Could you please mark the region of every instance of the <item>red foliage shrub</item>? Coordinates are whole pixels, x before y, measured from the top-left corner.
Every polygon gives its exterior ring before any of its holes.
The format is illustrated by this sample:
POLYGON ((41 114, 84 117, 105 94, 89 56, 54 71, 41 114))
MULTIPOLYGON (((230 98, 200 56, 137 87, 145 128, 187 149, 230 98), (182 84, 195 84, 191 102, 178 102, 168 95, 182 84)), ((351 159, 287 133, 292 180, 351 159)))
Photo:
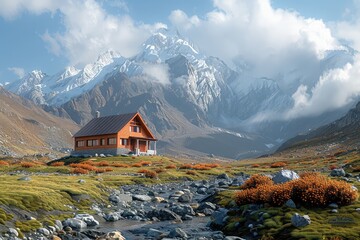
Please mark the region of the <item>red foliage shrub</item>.
POLYGON ((64 166, 65 163, 63 162, 55 162, 50 165, 56 167, 63 166, 64 166))
POLYGON ((79 168, 84 169, 90 171, 95 171, 96 169, 96 167, 88 164, 80 163, 75 163, 68 165, 73 168, 79 168))
POLYGON ((106 161, 103 161, 96 163, 96 166, 110 166, 110 163, 106 161))
POLYGON ((71 173, 76 174, 87 174, 90 172, 88 170, 81 168, 73 168, 71 171, 71 173))
POLYGON ((104 168, 96 168, 95 171, 95 173, 102 173, 106 172, 106 169, 104 168))
POLYGON ((131 165, 120 163, 113 163, 112 166, 114 167, 125 168, 129 168, 130 166, 131 165))
POLYGON ((278 168, 287 166, 288 165, 284 162, 274 162, 276 163, 272 163, 270 167, 273 168, 278 168))
POLYGON ((252 176, 247 180, 244 183, 241 187, 241 189, 245 189, 256 188, 261 185, 273 185, 273 182, 271 178, 267 176, 256 174, 252 176))
POLYGON ((97 166, 98 164, 98 163, 91 160, 87 160, 83 162, 80 163, 85 164, 93 166, 97 166))
POLYGON ((9 163, 5 161, 1 160, 0 161, 0 166, 9 166, 9 163))
POLYGON ((193 164, 192 169, 197 170, 209 170, 212 168, 210 167, 205 164, 195 164, 197 165, 194 165, 193 164))
POLYGON ((142 161, 139 163, 143 166, 150 166, 152 163, 153 162, 147 161, 142 161))
POLYGON ((167 166, 166 165, 166 169, 176 169, 176 165, 172 164, 167 166))
POLYGON ((197 175, 197 172, 193 170, 189 170, 185 172, 187 173, 185 174, 192 175, 197 175))
POLYGON ((179 169, 192 169, 192 166, 194 165, 188 164, 184 164, 180 166, 179 169))
POLYGON ((165 170, 161 168, 158 168, 154 170, 155 172, 159 174, 160 173, 165 172, 165 170))
POLYGON ((352 168, 353 172, 360 172, 360 166, 355 166, 353 167, 352 168))
POLYGON ((255 168, 257 168, 261 166, 258 164, 254 164, 250 167, 255 168))
POLYGON ((134 167, 141 167, 143 166, 139 163, 135 163, 130 166, 134 167))
POLYGON ((309 172, 307 173, 302 173, 300 178, 286 183, 275 185, 267 179, 260 175, 254 175, 249 179, 245 183, 242 187, 243 190, 236 193, 235 198, 236 203, 240 205, 251 203, 268 203, 274 206, 282 206, 287 200, 291 199, 302 205, 313 207, 317 207, 326 206, 331 203, 336 203, 339 205, 348 205, 354 202, 358 197, 358 193, 347 182, 334 180, 321 176, 319 173, 309 172))
POLYGON ((21 161, 20 166, 24 168, 29 168, 34 167, 38 164, 31 162, 22 162, 21 161))
POLYGON ((335 165, 330 165, 329 168, 331 170, 337 169, 339 167, 335 165))
POLYGON ((114 170, 110 167, 106 167, 104 170, 107 172, 112 172, 114 170))

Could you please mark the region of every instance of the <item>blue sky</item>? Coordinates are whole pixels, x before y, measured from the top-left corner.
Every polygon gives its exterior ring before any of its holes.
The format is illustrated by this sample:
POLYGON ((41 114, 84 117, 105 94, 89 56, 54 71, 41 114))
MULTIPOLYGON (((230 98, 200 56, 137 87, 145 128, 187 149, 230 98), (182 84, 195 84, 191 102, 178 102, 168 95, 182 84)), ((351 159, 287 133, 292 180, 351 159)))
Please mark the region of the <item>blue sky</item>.
MULTIPOLYGON (((1 33, 0 44, 0 82, 10 81, 34 69, 40 69, 49 74, 54 74, 70 64, 81 65, 94 61, 95 56, 109 48, 115 48, 127 56, 135 54, 142 41, 148 37, 149 33, 164 25, 171 27, 175 26, 204 49, 208 54, 217 55, 229 61, 235 59, 231 52, 246 56, 243 48, 225 49, 222 53, 210 50, 220 47, 204 41, 209 37, 204 33, 195 27, 208 28, 210 32, 212 22, 209 13, 226 12, 228 16, 237 14, 230 11, 224 3, 234 4, 242 11, 241 6, 237 2, 248 2, 253 0, 243 0, 236 2, 230 0, 222 1, 198 0, 194 1, 174 0, 136 0, 120 1, 104 0, 100 1, 90 0, 80 0, 74 5, 71 1, 29 0, 0 0, 0 29, 1 33), (92 17, 97 20, 92 24, 92 17)), ((320 39, 315 44, 321 52, 324 48, 334 48, 333 39, 344 39, 351 43, 353 48, 357 48, 360 36, 355 32, 359 22, 355 6, 359 6, 358 1, 348 0, 272 0, 270 2, 272 12, 280 8, 286 11, 286 14, 280 13, 270 13, 288 19, 286 15, 290 14, 295 25, 300 27, 307 24, 303 19, 313 19, 322 20, 325 26, 320 26, 319 22, 311 26, 311 30, 318 26, 327 40, 319 43, 320 39), (331 30, 331 36, 327 36, 327 29, 331 30)), ((251 2, 243 5, 249 8, 244 10, 244 15, 248 9, 252 16, 256 16, 257 11, 251 2)), ((229 46, 238 42, 240 38, 229 38, 229 46)), ((269 48, 278 48, 271 45, 278 41, 274 38, 274 42, 269 42, 269 48)), ((244 26, 240 26, 238 31, 245 30, 244 26)), ((252 36, 256 38, 258 32, 254 32, 252 36)), ((291 25, 286 25, 287 28, 292 29, 291 25)), ((214 35, 218 29, 209 34, 214 35)))

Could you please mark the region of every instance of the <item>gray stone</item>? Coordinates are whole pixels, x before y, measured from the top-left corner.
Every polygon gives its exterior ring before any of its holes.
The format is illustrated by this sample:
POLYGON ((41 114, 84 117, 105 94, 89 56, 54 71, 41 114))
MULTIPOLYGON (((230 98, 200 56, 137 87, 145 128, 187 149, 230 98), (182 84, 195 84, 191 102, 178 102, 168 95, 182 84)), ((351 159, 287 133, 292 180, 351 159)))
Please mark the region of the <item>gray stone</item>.
POLYGON ((310 217, 308 215, 304 215, 302 216, 297 213, 296 213, 292 216, 291 221, 292 225, 299 228, 304 227, 310 224, 311 222, 310 217))
POLYGON ((102 158, 103 158, 107 157, 103 154, 98 155, 102 158))
POLYGON ((59 220, 55 220, 55 227, 59 228, 59 230, 62 230, 63 228, 62 222, 59 220))
POLYGON ((338 169, 334 169, 330 172, 330 176, 337 177, 345 177, 346 173, 344 170, 345 169, 340 168, 338 169))
POLYGON ((182 229, 180 228, 176 228, 172 230, 171 230, 169 234, 169 237, 176 238, 185 239, 189 238, 188 237, 187 233, 182 229))
POLYGON ((214 210, 209 208, 204 208, 206 209, 201 209, 203 210, 199 211, 207 216, 211 216, 214 212, 214 210))
POLYGON ((28 176, 23 176, 25 177, 21 177, 16 180, 20 181, 31 181, 31 178, 28 176))
POLYGON ((195 214, 195 213, 193 209, 190 205, 174 205, 169 209, 172 211, 181 216, 189 215, 194 216, 195 214))
POLYGON ((95 226, 99 225, 99 222, 96 220, 95 220, 93 216, 88 214, 78 214, 74 217, 77 219, 79 219, 85 222, 87 226, 95 226))
POLYGON ((150 228, 147 233, 146 236, 153 239, 161 239, 163 235, 164 236, 166 234, 156 229, 150 228))
POLYGON ((332 203, 328 205, 329 208, 336 209, 338 208, 338 204, 334 203, 332 203))
POLYGON ((294 180, 299 178, 299 176, 296 172, 289 170, 282 170, 275 174, 275 175, 272 179, 274 183, 278 184, 280 183, 284 183, 289 181, 294 180))
POLYGON ((9 228, 8 230, 9 234, 17 237, 19 236, 19 234, 17 230, 13 228, 9 228))
POLYGON ((38 232, 44 235, 45 236, 49 236, 50 235, 50 231, 48 229, 44 228, 40 228, 39 230, 38 228, 38 232))
POLYGON ((222 240, 244 240, 246 239, 236 236, 227 236, 222 240))
POLYGON ((229 176, 225 173, 218 175, 217 178, 218 179, 231 180, 229 176))
POLYGON ((155 209, 147 213, 147 217, 151 219, 152 218, 154 217, 162 221, 170 220, 174 220, 181 221, 181 217, 179 215, 168 209, 155 209))
POLYGON ((188 203, 192 201, 192 197, 193 197, 191 193, 186 193, 182 195, 181 195, 178 200, 180 202, 184 203, 188 203))
POLYGON ((145 202, 147 201, 151 201, 152 199, 153 198, 147 195, 133 195, 132 198, 134 200, 145 202))
POLYGON ((87 182, 83 179, 79 179, 78 182, 78 183, 83 184, 87 182))
POLYGON ((123 194, 118 191, 116 191, 112 193, 109 197, 109 201, 116 203, 128 203, 133 201, 133 196, 130 194, 123 194))
POLYGON ((72 228, 73 229, 79 230, 83 229, 87 227, 87 225, 83 220, 75 218, 70 218, 62 222, 63 226, 66 227, 68 226, 72 228))
POLYGON ((338 213, 338 210, 337 209, 333 209, 329 211, 332 213, 338 213))
POLYGON ((122 214, 123 217, 127 218, 136 216, 137 214, 136 210, 132 210, 126 209, 122 214))
POLYGON ((192 216, 185 214, 187 215, 182 216, 181 219, 184 220, 192 220, 193 218, 193 216, 192 216))
POLYGON ((206 194, 207 188, 200 187, 202 188, 198 188, 197 191, 198 194, 206 194))
POLYGON ((216 205, 210 202, 205 202, 201 203, 197 210, 201 211, 199 210, 207 209, 207 208, 209 209, 216 210, 216 205))
POLYGON ((296 206, 295 202, 291 199, 290 199, 286 201, 285 206, 291 208, 296 208, 296 206))
POLYGON ((220 208, 216 211, 212 213, 211 218, 210 226, 216 228, 220 228, 224 226, 225 226, 227 217, 228 210, 224 208, 220 208))
POLYGON ((121 232, 117 231, 114 231, 107 233, 101 237, 97 239, 100 240, 125 240, 125 237, 122 236, 121 232))
POLYGON ((111 222, 117 221, 121 219, 122 217, 121 218, 121 213, 119 212, 110 212, 112 213, 105 214, 103 217, 106 221, 111 222))

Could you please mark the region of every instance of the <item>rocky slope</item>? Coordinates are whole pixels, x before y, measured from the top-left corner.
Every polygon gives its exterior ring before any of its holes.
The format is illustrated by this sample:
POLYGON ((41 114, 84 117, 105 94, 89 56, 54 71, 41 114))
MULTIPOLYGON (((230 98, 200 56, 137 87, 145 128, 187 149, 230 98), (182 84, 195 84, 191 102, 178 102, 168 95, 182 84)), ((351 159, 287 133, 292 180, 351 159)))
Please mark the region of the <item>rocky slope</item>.
POLYGON ((72 147, 72 133, 78 130, 78 126, 72 121, 54 116, 40 108, 33 103, 5 90, 0 87, 0 156, 12 156, 33 154, 56 153, 62 152, 72 147))
POLYGON ((360 132, 360 101, 357 105, 341 118, 331 123, 314 130, 302 135, 299 135, 289 140, 282 145, 277 151, 281 151, 289 149, 296 148, 311 146, 319 146, 329 144, 339 144, 345 147, 355 148, 359 148, 360 132))

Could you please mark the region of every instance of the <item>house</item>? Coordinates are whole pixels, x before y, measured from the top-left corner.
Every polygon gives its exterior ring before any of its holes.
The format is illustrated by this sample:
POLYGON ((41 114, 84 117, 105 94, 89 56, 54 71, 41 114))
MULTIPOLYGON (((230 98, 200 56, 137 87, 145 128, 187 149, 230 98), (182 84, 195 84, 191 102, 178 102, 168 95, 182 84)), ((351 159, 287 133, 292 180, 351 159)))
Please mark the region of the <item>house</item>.
POLYGON ((132 113, 101 117, 97 117, 93 119, 82 128, 73 136, 75 144, 72 155, 82 155, 87 154, 91 155, 100 154, 106 154, 117 155, 126 154, 133 151, 137 155, 145 154, 152 155, 156 155, 156 139, 142 118, 140 114, 136 112, 137 113, 132 113))

